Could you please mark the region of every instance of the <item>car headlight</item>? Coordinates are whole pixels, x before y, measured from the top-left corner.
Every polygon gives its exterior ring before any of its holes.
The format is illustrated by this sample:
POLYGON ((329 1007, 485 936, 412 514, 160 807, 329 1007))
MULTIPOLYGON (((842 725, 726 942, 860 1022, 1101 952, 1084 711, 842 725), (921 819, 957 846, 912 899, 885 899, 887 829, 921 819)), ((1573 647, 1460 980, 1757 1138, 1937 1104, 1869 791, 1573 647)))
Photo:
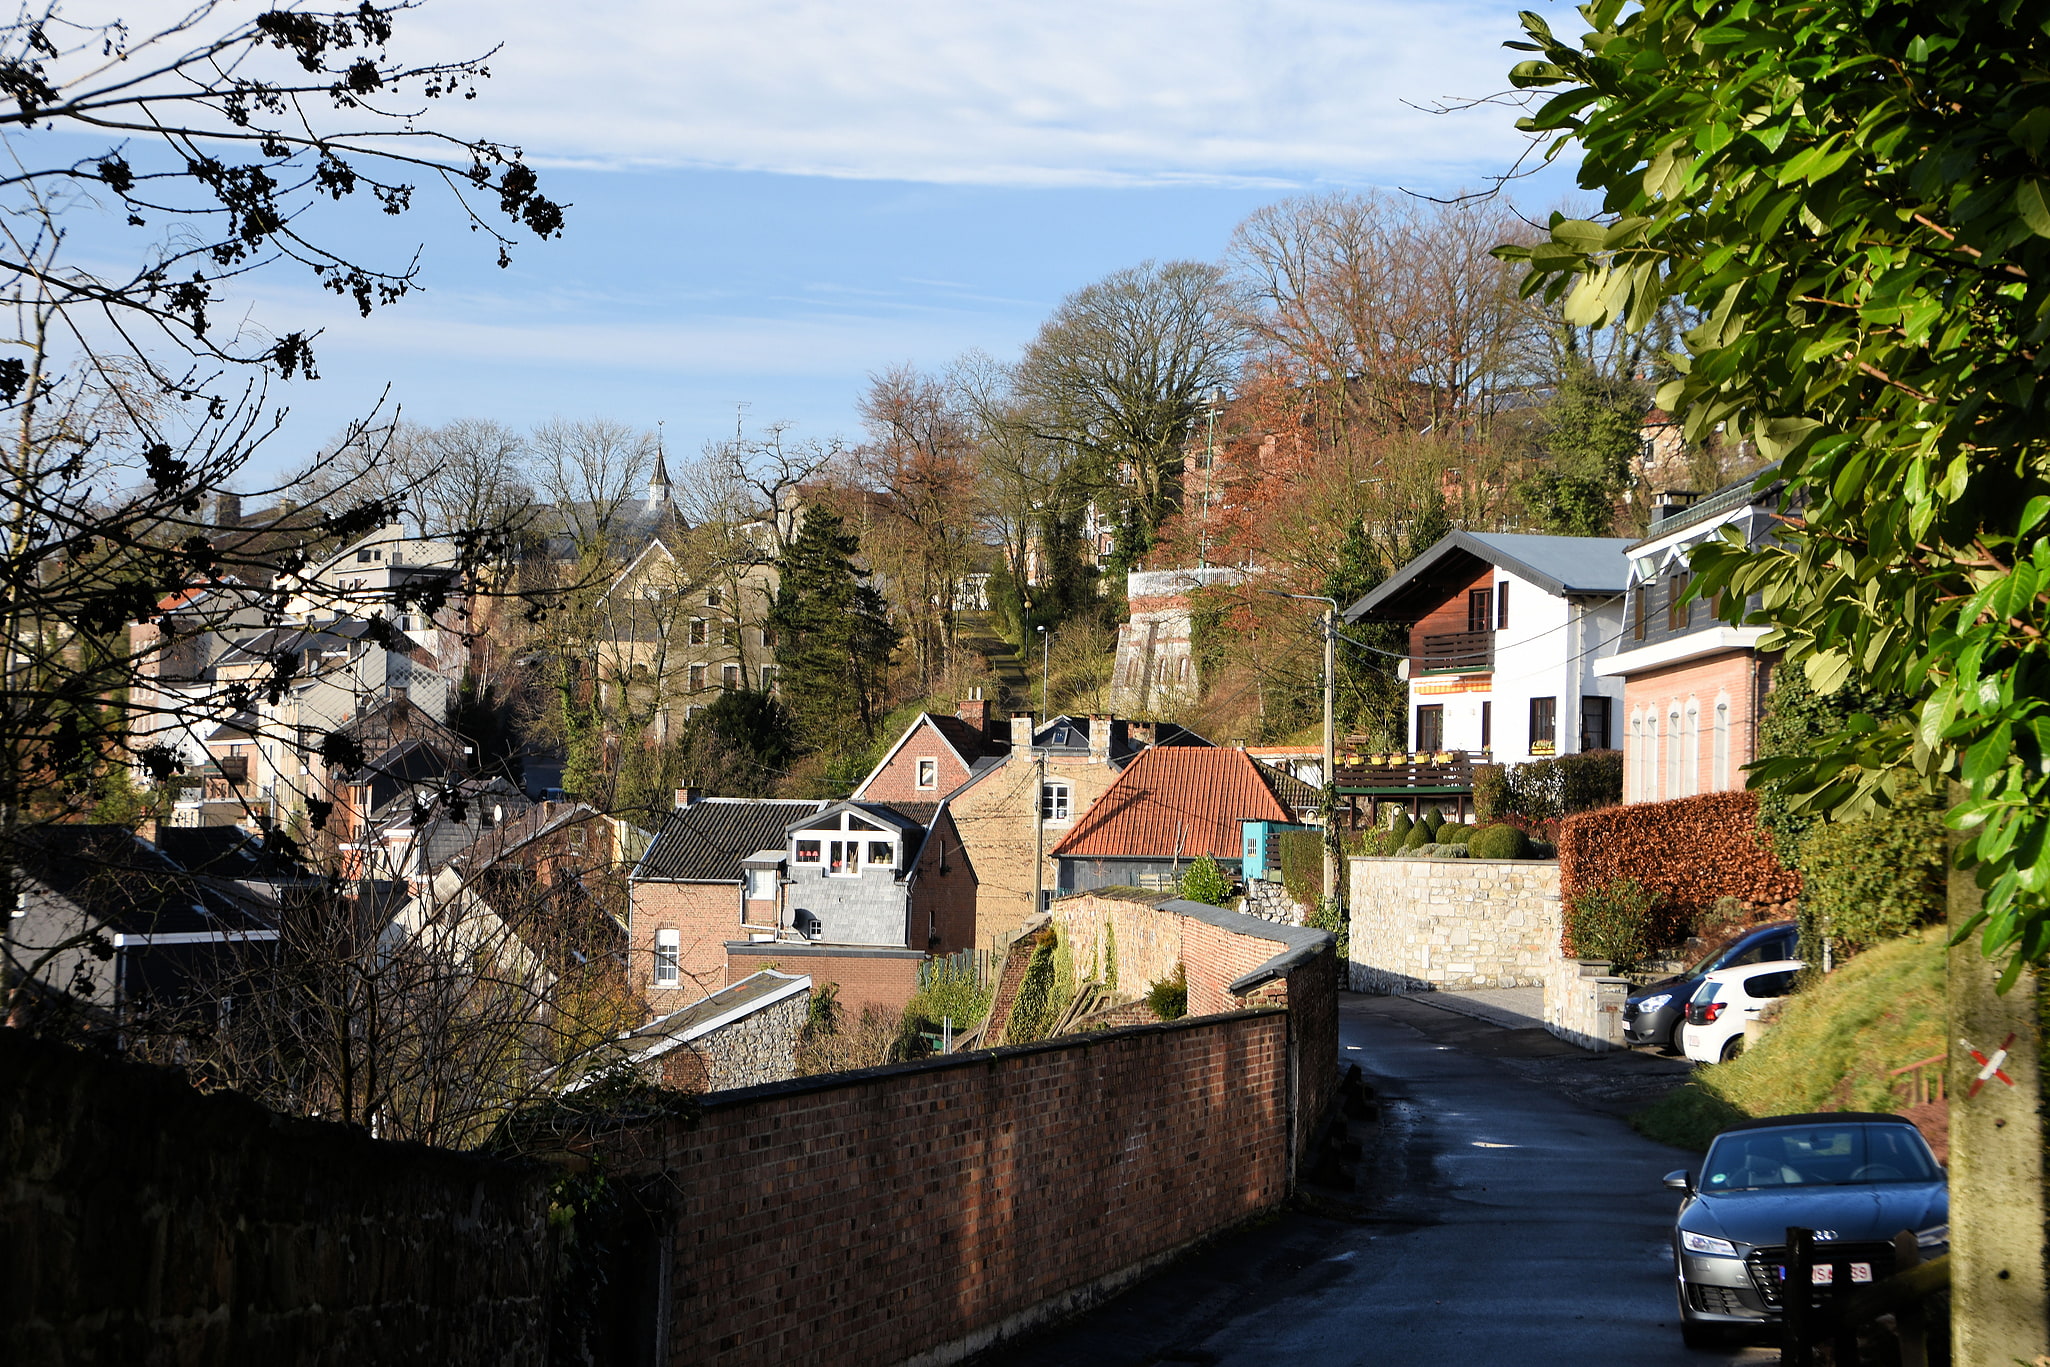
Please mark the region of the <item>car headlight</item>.
POLYGON ((1729 1241, 1683 1230, 1680 1236, 1683 1249, 1691 1253, 1729 1257, 1738 1257, 1735 1245, 1729 1241))
POLYGON ((1662 993, 1642 1000, 1638 1005, 1640 1012, 1648 1012, 1662 1009, 1672 1001, 1672 993, 1662 993))
POLYGON ((1916 1232, 1916 1244, 1923 1249, 1947 1246, 1949 1242, 1949 1233, 1948 1224, 1945 1223, 1916 1232))

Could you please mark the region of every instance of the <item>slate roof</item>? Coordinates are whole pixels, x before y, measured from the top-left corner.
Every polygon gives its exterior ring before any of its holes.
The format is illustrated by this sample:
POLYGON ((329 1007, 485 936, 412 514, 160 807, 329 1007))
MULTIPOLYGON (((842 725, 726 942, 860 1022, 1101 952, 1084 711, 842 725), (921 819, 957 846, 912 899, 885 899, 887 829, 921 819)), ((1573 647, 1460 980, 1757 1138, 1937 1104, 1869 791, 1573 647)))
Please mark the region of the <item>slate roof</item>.
POLYGON ((1051 852, 1059 858, 1198 858, 1206 855, 1235 861, 1242 856, 1242 820, 1257 820, 1292 823, 1296 817, 1274 791, 1282 776, 1260 765, 1238 749, 1173 746, 1151 748, 1138 755, 1051 852))
POLYGON ((815 814, 833 804, 820 800, 710 798, 670 813, 631 876, 636 881, 741 882, 741 861, 759 850, 785 846, 789 824, 800 817, 815 814))
POLYGON ((273 928, 241 902, 193 877, 154 845, 137 837, 129 828, 113 825, 53 825, 27 829, 18 836, 19 860, 23 873, 82 909, 92 919, 114 933, 143 935, 206 932, 236 934, 267 931, 273 928))
POLYGON ((1454 582, 1462 585, 1489 564, 1508 571, 1556 596, 1620 595, 1628 589, 1628 550, 1634 539, 1474 533, 1454 529, 1378 587, 1345 610, 1345 620, 1414 621, 1442 601, 1454 582))
POLYGON ((655 1056, 677 1045, 699 1038, 721 1025, 811 987, 811 978, 765 969, 713 993, 686 1007, 657 1019, 621 1037, 623 1044, 649 1046, 635 1056, 637 1060, 655 1056))

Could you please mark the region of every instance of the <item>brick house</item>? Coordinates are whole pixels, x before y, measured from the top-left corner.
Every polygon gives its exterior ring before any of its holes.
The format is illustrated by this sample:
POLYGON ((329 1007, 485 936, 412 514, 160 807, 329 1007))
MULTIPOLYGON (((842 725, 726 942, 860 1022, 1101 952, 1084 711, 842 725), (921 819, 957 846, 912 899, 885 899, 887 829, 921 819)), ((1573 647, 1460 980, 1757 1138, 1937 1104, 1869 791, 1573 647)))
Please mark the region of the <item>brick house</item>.
POLYGON ((1628 539, 1473 533, 1454 530, 1344 612, 1347 623, 1386 622, 1408 628, 1409 749, 1415 753, 1461 752, 1499 764, 1616 747, 1615 715, 1624 694, 1619 682, 1596 672, 1593 655, 1624 628, 1624 598, 1628 583, 1628 539))
POLYGON ((1057 867, 1056 884, 1061 895, 1114 885, 1157 891, 1172 889, 1191 862, 1208 855, 1230 876, 1240 876, 1243 858, 1243 822, 1250 821, 1294 824, 1317 808, 1317 791, 1284 773, 1255 762, 1243 750, 1206 747, 1165 746, 1147 749, 1136 757, 1050 851, 1057 867))
POLYGON ((1055 887, 1057 868, 1049 852, 1037 881, 1033 866, 1043 838, 1047 851, 1066 835, 1139 753, 1152 746, 1209 746, 1207 739, 1172 723, 1137 722, 1103 715, 1054 717, 1037 724, 1029 713, 1010 716, 1006 732, 999 738, 983 699, 964 700, 956 718, 922 714, 853 794, 858 799, 896 800, 908 794, 932 795, 918 783, 928 769, 941 787, 978 877, 974 946, 985 951, 998 951, 1034 912, 1034 888, 1041 890, 1041 909, 1055 887))
POLYGON ((1773 658, 1756 649, 1768 628, 1731 625, 1720 618, 1710 602, 1682 602, 1689 580, 1692 549, 1732 528, 1754 547, 1771 535, 1785 486, 1777 481, 1754 493, 1755 476, 1747 476, 1689 507, 1671 510, 1654 522, 1647 537, 1628 548, 1629 611, 1617 650, 1595 662, 1594 673, 1623 687, 1622 747, 1625 755, 1624 801, 1643 802, 1743 787, 1743 769, 1756 758, 1756 728, 1770 684, 1773 658))
POLYGON ((634 984, 661 1014, 673 993, 707 991, 768 968, 787 968, 839 986, 842 1005, 900 1007, 916 988, 918 966, 931 955, 957 952, 973 944, 977 876, 945 802, 897 803, 705 799, 672 813, 630 877, 630 959, 634 984))

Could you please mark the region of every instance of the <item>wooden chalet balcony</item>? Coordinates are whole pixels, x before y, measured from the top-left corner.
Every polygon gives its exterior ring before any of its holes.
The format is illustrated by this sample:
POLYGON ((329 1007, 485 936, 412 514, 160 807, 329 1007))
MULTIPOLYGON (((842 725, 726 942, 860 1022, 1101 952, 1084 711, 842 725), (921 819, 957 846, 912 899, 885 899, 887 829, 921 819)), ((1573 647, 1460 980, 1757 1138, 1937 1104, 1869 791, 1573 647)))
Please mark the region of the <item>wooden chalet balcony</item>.
POLYGON ((1412 673, 1473 672, 1492 671, 1494 634, 1491 630, 1421 636, 1411 662, 1412 673))
POLYGON ((1336 758, 1336 787, 1342 792, 1395 794, 1407 791, 1459 793, 1472 791, 1475 759, 1466 752, 1439 752, 1435 754, 1379 755, 1341 748, 1336 758))

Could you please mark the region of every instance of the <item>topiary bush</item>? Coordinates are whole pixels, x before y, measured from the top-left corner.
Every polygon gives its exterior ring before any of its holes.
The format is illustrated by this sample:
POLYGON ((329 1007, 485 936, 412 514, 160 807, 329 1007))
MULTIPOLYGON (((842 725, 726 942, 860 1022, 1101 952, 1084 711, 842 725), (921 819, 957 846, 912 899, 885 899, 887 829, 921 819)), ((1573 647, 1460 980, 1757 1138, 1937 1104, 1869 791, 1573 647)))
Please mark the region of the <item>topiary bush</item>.
POLYGON ((1152 984, 1146 998, 1148 1006, 1158 1018, 1164 1021, 1178 1019, 1186 1015, 1188 1010, 1188 992, 1185 967, 1178 962, 1173 975, 1152 984))
POLYGON ((1412 827, 1403 840, 1401 848, 1405 851, 1412 851, 1426 844, 1431 843, 1428 825, 1420 823, 1412 827))
POLYGON ((1458 823, 1449 823, 1438 832, 1438 839, 1441 844, 1466 845, 1474 832, 1474 826, 1458 823))
POLYGON ((1388 828, 1390 832, 1394 833, 1399 841, 1408 837, 1414 825, 1407 813, 1398 810, 1388 828))
POLYGON ((1475 832, 1467 842, 1468 853, 1472 858, 1487 859, 1517 859, 1530 857, 1529 841, 1520 829, 1506 824, 1496 824, 1483 827, 1475 832))
MULTIPOLYGON (((1854 821, 1814 825, 1799 842, 1804 888, 1800 909, 1804 941, 1827 936, 1838 959, 1907 934, 1944 917, 1946 893, 1947 831, 1940 813, 1929 807, 1904 808, 1854 821)), ((1819 945, 1806 945, 1808 959, 1820 962, 1819 945)))
POLYGON ((1445 819, 1440 811, 1435 809, 1425 814, 1422 824, 1428 833, 1430 842, 1437 843, 1439 834, 1445 824, 1445 819))
POLYGON ((1566 933, 1576 957, 1609 960, 1619 975, 1637 970, 1660 949, 1675 941, 1677 928, 1669 915, 1662 913, 1657 895, 1633 878, 1618 878, 1603 886, 1581 892, 1566 907, 1566 933))

